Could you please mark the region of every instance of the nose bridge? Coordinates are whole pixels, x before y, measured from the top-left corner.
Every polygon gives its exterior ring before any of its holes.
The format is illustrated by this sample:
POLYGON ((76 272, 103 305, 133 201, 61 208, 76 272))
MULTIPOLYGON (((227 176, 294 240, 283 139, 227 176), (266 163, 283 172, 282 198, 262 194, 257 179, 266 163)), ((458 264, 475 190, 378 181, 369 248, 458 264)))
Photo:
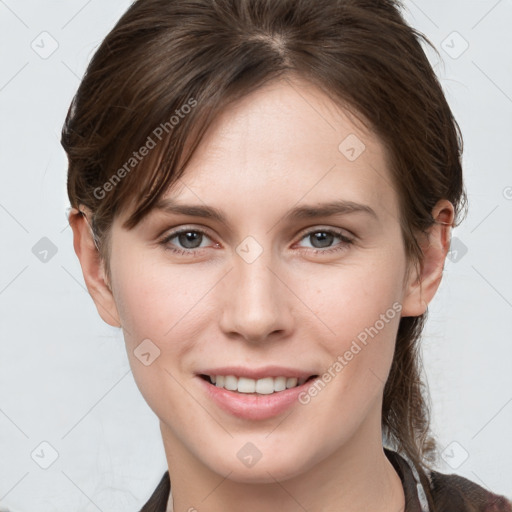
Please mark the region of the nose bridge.
POLYGON ((272 332, 285 330, 289 327, 287 323, 290 314, 279 280, 276 276, 275 262, 271 248, 264 249, 253 237, 247 237, 236 249, 233 258, 233 270, 229 275, 225 284, 221 326, 225 333, 237 333, 249 341, 261 341, 268 337, 272 332))

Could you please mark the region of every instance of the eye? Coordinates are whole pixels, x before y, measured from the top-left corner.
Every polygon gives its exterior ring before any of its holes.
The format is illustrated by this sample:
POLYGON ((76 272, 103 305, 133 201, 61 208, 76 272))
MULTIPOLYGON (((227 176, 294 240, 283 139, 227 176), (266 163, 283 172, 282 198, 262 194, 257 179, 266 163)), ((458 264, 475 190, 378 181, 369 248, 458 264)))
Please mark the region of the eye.
POLYGON ((196 255, 199 251, 196 249, 201 249, 205 247, 205 245, 201 245, 205 238, 209 238, 205 231, 195 228, 185 228, 172 232, 159 242, 165 249, 177 254, 191 256, 196 255), (176 247, 179 243, 183 248, 176 247), (176 242, 172 242, 175 238, 176 242))
POLYGON ((301 240, 309 239, 312 245, 311 246, 315 254, 320 253, 330 253, 348 249, 348 246, 353 243, 353 239, 349 237, 342 231, 330 229, 317 229, 309 231, 302 236, 301 240), (330 246, 337 237, 342 242, 333 247, 330 246))

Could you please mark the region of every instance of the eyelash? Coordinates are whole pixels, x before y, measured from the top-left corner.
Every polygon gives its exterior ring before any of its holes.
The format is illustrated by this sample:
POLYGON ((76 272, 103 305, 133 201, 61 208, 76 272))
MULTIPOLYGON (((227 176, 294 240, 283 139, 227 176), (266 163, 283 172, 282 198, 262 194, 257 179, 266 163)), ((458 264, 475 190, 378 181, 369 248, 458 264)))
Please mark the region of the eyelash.
MULTIPOLYGON (((354 240, 346 236, 343 232, 331 228, 329 229, 314 229, 303 234, 300 239, 301 240, 316 233, 325 233, 334 235, 340 238, 344 242, 340 245, 332 248, 322 249, 315 249, 303 248, 313 252, 315 254, 330 254, 342 251, 347 250, 349 246, 353 244, 354 240)), ((168 250, 176 254, 191 257, 195 256, 204 248, 186 249, 178 249, 169 246, 170 241, 181 234, 186 233, 198 233, 209 238, 207 231, 195 228, 185 228, 173 232, 165 236, 159 243, 166 250, 168 250)))

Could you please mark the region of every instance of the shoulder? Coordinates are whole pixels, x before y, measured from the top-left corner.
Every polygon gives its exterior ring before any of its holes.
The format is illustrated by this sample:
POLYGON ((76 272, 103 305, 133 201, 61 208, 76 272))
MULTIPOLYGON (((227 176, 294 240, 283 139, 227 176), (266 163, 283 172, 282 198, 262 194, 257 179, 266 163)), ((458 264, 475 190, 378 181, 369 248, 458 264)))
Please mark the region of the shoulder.
POLYGON ((420 478, 414 466, 406 456, 385 448, 385 453, 394 466, 402 481, 406 500, 406 512, 418 512, 428 510, 432 512, 512 512, 512 502, 504 496, 492 492, 464 477, 454 474, 446 474, 433 470, 428 471, 420 478), (425 490, 431 499, 428 505, 425 490))
POLYGON ((505 497, 487 490, 473 481, 458 475, 452 474, 445 474, 434 471, 431 471, 430 476, 431 488, 431 492, 436 511, 443 512, 459 511, 478 512, 512 512, 512 502, 505 497))

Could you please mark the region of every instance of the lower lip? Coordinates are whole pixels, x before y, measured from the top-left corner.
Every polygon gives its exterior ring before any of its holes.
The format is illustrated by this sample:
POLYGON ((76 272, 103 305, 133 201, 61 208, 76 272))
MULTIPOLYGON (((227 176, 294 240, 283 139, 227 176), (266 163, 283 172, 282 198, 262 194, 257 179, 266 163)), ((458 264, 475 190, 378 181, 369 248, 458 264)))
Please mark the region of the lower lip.
POLYGON ((317 379, 312 379, 299 386, 270 394, 264 395, 239 393, 215 386, 203 378, 198 376, 208 396, 221 408, 225 411, 237 417, 249 420, 262 420, 271 418, 280 414, 287 410, 296 402, 298 402, 298 396, 308 388, 317 379))

